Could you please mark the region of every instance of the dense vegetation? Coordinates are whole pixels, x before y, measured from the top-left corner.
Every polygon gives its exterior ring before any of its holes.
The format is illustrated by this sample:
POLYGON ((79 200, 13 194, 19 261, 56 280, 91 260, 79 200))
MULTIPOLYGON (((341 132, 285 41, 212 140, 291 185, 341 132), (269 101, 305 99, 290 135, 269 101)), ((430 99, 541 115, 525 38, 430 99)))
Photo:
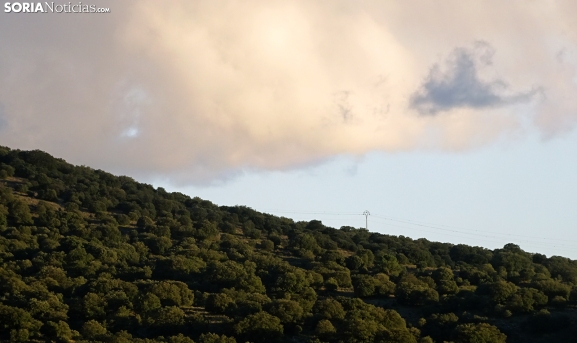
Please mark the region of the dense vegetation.
POLYGON ((0 340, 15 342, 31 341, 216 343, 249 342, 491 342, 572 341, 576 335, 574 308, 577 303, 577 262, 563 257, 526 253, 513 243, 496 250, 385 235, 350 227, 330 228, 318 221, 298 222, 258 212, 243 206, 228 207, 158 188, 82 166, 74 166, 41 151, 23 151, 0 147, 0 340))

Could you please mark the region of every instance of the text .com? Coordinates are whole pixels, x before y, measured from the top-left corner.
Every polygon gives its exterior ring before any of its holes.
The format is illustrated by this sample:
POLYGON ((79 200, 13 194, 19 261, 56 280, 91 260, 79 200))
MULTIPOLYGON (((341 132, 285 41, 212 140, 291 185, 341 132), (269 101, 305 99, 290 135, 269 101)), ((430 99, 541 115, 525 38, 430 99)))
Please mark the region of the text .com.
POLYGON ((110 8, 100 8, 92 4, 88 5, 81 2, 75 3, 70 2, 62 4, 57 4, 53 2, 6 2, 4 5, 4 12, 7 13, 110 13, 110 8))

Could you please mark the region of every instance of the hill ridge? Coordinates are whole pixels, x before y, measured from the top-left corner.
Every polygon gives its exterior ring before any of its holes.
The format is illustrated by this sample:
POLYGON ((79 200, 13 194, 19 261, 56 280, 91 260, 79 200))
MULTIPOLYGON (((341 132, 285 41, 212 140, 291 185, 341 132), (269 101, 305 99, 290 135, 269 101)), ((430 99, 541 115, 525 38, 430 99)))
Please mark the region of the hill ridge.
POLYGON ((495 250, 477 247, 392 236, 351 227, 331 228, 318 221, 300 222, 259 212, 245 206, 218 206, 209 201, 137 182, 128 176, 116 176, 102 170, 73 165, 40 150, 24 151, 0 146, 0 295, 0 338, 6 341, 55 340, 61 341, 224 342, 267 342, 278 341, 321 342, 473 342, 523 342, 568 341, 575 333, 577 294, 577 261, 562 257, 528 253, 512 243, 495 250))

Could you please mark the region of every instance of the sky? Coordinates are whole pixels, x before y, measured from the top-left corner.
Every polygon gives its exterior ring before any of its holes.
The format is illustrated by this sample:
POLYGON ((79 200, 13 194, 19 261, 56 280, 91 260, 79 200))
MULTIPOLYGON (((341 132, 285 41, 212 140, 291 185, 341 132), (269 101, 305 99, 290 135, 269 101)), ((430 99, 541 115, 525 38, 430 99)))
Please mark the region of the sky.
POLYGON ((13 13, 5 1, 0 12, 0 144, 15 148, 44 150, 67 161, 134 177, 140 181, 210 200, 219 205, 247 205, 257 210, 301 220, 319 219, 328 226, 366 226, 364 211, 369 210, 368 229, 389 234, 497 248, 512 241, 528 251, 577 258, 577 97, 577 3, 570 1, 485 1, 480 3, 403 1, 146 1, 95 1, 82 4, 110 8, 110 13, 49 13, 13 13))

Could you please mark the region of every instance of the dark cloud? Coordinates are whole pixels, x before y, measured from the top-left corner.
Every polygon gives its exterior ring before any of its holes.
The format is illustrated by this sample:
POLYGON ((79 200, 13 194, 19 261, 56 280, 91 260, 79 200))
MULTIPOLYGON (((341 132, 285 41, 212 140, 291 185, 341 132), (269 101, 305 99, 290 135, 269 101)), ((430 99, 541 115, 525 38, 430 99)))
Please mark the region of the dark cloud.
POLYGON ((451 56, 446 62, 446 68, 442 69, 437 63, 432 67, 420 90, 413 94, 411 98, 411 107, 415 108, 422 114, 431 115, 457 108, 474 108, 478 109, 496 107, 519 102, 528 101, 535 94, 535 90, 523 93, 510 94, 506 81, 498 79, 490 81, 483 80, 478 76, 479 68, 490 66, 494 51, 492 47, 485 43, 479 42, 472 49, 462 48, 455 49, 451 56))

